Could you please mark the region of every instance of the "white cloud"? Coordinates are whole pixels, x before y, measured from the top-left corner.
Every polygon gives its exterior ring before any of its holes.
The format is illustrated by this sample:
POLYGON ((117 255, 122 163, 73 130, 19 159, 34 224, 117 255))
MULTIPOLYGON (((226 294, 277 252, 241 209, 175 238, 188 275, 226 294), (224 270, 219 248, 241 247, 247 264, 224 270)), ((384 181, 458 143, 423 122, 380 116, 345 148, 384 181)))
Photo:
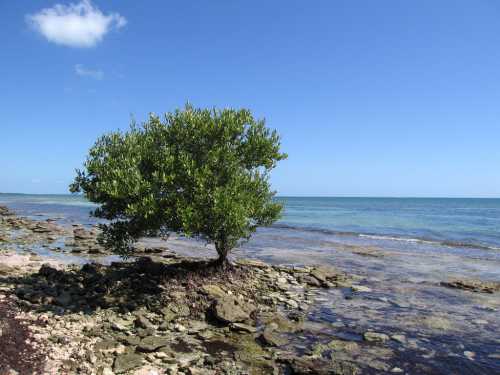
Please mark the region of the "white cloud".
POLYGON ((96 70, 87 68, 80 64, 76 64, 78 65, 75 65, 75 73, 80 76, 87 77, 88 77, 99 80, 103 79, 104 75, 104 72, 100 70, 96 70))
POLYGON ((35 30, 41 34, 49 41, 58 44, 73 47, 92 47, 102 40, 105 35, 111 30, 120 28, 126 25, 127 21, 124 17, 117 13, 103 14, 98 8, 93 6, 90 0, 83 0, 78 3, 72 3, 68 5, 57 4, 50 8, 45 8, 34 14, 26 16, 26 20, 35 30))

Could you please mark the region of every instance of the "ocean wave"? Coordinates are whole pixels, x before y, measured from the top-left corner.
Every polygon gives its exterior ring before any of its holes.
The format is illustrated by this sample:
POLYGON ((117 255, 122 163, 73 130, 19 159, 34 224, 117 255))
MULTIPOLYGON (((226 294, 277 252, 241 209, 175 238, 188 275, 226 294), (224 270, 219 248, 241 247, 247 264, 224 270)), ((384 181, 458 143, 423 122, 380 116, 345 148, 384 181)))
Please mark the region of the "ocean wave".
POLYGON ((280 223, 272 225, 274 228, 283 229, 302 231, 338 236, 354 237, 386 241, 397 241, 409 243, 416 243, 441 246, 484 250, 495 251, 500 251, 500 247, 483 243, 446 240, 423 238, 408 237, 396 235, 389 235, 370 233, 364 233, 349 231, 341 231, 329 229, 303 226, 297 226, 280 223))

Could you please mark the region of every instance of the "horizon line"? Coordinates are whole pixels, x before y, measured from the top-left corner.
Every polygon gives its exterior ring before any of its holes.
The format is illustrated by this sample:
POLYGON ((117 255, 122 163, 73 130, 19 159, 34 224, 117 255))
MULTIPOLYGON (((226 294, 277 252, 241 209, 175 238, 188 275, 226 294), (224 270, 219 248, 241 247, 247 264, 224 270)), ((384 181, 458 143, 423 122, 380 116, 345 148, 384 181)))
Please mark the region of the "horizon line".
MULTIPOLYGON (((500 199, 500 196, 496 197, 480 196, 392 196, 360 195, 289 195, 284 194, 280 195, 276 195, 275 198, 356 198, 379 199, 500 199)), ((82 194, 64 193, 24 193, 4 192, 0 192, 0 195, 28 195, 51 196, 77 196, 82 194)))

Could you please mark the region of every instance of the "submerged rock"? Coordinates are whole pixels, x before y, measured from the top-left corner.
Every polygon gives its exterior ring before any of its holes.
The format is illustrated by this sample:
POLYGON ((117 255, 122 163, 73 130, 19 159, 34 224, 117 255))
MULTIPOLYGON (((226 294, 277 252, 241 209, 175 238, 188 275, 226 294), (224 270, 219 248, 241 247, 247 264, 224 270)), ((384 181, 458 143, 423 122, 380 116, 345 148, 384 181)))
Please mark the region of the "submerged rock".
POLYGON ((364 340, 371 342, 384 342, 389 340, 391 338, 386 334, 377 332, 373 332, 369 331, 367 333, 366 331, 363 335, 364 340))

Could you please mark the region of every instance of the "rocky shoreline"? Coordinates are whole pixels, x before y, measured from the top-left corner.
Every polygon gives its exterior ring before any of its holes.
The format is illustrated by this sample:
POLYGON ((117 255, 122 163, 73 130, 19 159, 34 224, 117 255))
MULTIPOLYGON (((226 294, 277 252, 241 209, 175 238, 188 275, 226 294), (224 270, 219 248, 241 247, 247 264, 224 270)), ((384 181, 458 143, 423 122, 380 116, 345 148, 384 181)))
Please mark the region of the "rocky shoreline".
MULTIPOLYGON (((401 333, 370 329, 362 331, 357 337, 334 337, 325 333, 325 326, 311 321, 307 316, 328 290, 349 290, 349 295, 368 294, 372 292, 363 277, 345 273, 333 267, 321 266, 298 267, 271 265, 256 260, 238 259, 230 271, 221 272, 212 268, 206 260, 180 256, 163 248, 138 247, 139 257, 130 261, 110 262, 106 265, 93 262, 109 255, 96 241, 97 231, 78 225, 63 227, 52 221, 36 221, 16 216, 6 208, 0 206, 0 298, 4 311, 0 310, 0 339, 12 340, 12 332, 19 332, 24 344, 17 342, 0 348, 0 354, 10 353, 13 345, 23 348, 27 361, 15 355, 0 355, 0 374, 133 374, 137 375, 178 374, 318 374, 403 373, 408 372, 394 360, 396 344, 402 351, 418 348, 419 340, 409 338, 401 333), (33 252, 34 247, 42 247, 52 254, 67 254, 84 257, 86 264, 66 264, 54 258, 40 256, 33 252)), ((497 293, 500 284, 468 280, 451 280, 441 286, 482 293, 497 293)), ((447 321, 429 317, 425 322, 439 329, 446 328, 447 321)), ((465 350, 463 355, 473 360, 476 353, 465 350)), ((412 366, 426 372, 425 364, 412 366)))

